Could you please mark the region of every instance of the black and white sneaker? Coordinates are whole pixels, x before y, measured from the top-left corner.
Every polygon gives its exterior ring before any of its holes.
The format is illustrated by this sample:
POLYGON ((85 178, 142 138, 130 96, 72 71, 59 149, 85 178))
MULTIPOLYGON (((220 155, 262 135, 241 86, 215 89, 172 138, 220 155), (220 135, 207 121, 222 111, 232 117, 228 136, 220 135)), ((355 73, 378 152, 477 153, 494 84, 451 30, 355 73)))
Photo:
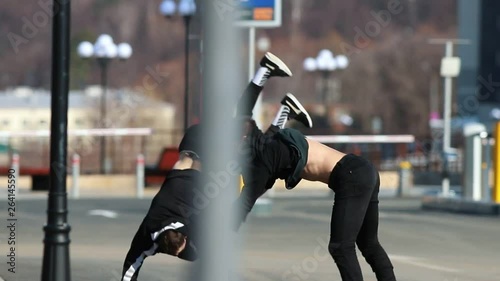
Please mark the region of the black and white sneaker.
POLYGON ((277 76, 284 77, 291 77, 292 73, 288 67, 283 61, 273 54, 269 52, 267 52, 260 62, 260 66, 268 68, 270 71, 269 77, 277 76))
POLYGON ((287 93, 283 99, 282 98, 281 104, 288 106, 290 108, 290 112, 289 119, 294 119, 305 125, 308 128, 312 128, 313 124, 312 120, 310 116, 306 110, 293 94, 289 93, 287 93))

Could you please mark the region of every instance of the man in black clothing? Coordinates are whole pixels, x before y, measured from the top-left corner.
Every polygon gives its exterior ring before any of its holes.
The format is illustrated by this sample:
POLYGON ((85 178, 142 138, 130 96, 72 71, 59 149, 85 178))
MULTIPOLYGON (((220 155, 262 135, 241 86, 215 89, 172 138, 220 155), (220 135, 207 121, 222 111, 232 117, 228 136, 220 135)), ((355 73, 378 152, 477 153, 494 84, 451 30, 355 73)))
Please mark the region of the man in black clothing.
MULTIPOLYGON (((241 216, 235 226, 237 230, 250 211, 258 198, 273 186, 274 181, 278 178, 285 179, 287 189, 293 189, 302 178, 313 181, 320 181, 328 185, 335 193, 335 201, 332 209, 329 251, 337 266, 344 281, 359 281, 363 279, 355 248, 356 244, 376 275, 378 281, 392 281, 396 280, 390 259, 378 241, 378 196, 380 184, 379 174, 370 162, 363 158, 352 154, 346 154, 304 137, 300 132, 292 129, 283 129, 274 135, 265 145, 253 150, 254 157, 244 178, 245 185, 236 205, 240 210, 241 216)), ((251 132, 247 139, 255 138, 256 132, 251 132)), ((267 138, 261 131, 260 138, 267 138)))
POLYGON ((257 199, 273 186, 276 179, 285 179, 286 189, 292 189, 299 183, 302 178, 313 181, 320 181, 328 185, 335 193, 335 202, 332 209, 329 251, 337 266, 344 281, 362 281, 363 279, 355 248, 356 244, 376 275, 378 281, 395 281, 392 263, 378 240, 378 196, 380 184, 379 174, 370 162, 363 158, 352 154, 346 154, 315 141, 307 138, 297 130, 289 129, 282 129, 276 130, 271 134, 264 134, 251 119, 251 108, 244 106, 249 106, 248 100, 257 100, 258 94, 247 91, 241 99, 239 110, 240 117, 248 119, 245 133, 242 140, 246 167, 243 174, 244 186, 241 194, 235 205, 241 215, 237 220, 234 226, 238 229, 251 210, 257 199))
POLYGON ((168 254, 189 261, 194 261, 197 257, 196 239, 197 213, 193 200, 197 188, 199 188, 199 181, 201 177, 200 149, 196 140, 201 137, 200 127, 196 125, 189 128, 179 146, 180 156, 173 169, 167 174, 166 178, 159 191, 153 199, 148 212, 135 235, 125 259, 122 274, 122 281, 132 281, 136 280, 145 258, 160 253, 168 254))

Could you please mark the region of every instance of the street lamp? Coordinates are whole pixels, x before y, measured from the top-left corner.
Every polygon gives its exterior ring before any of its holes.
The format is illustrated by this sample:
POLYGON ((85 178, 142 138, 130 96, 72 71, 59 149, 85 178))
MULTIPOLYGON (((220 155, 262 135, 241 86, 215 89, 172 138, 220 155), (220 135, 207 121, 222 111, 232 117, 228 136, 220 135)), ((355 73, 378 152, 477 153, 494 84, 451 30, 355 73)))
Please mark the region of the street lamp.
POLYGON ((173 17, 177 10, 180 15, 184 18, 185 30, 185 82, 184 105, 184 131, 188 128, 189 122, 189 29, 191 18, 196 12, 196 5, 194 0, 180 0, 178 5, 172 0, 164 0, 160 5, 159 10, 162 15, 169 19, 173 17))
MULTIPOLYGON (((106 127, 106 100, 107 76, 108 65, 112 59, 118 58, 121 60, 127 60, 132 54, 132 47, 127 43, 121 43, 117 45, 114 43, 112 37, 106 33, 99 36, 94 44, 87 41, 81 42, 78 46, 78 55, 83 58, 96 58, 101 71, 101 121, 102 127, 106 127)), ((106 156, 106 145, 105 138, 104 135, 101 139, 101 153, 100 157, 101 163, 101 172, 106 174, 110 171, 106 167, 108 168, 106 156)))
POLYGON ((324 49, 318 53, 316 58, 311 57, 305 58, 303 66, 305 71, 310 72, 318 72, 322 74, 323 80, 323 85, 321 101, 325 103, 328 93, 328 84, 330 76, 332 72, 338 69, 345 69, 349 65, 349 61, 347 57, 343 55, 339 55, 335 56, 330 50, 324 49))
POLYGON ((454 45, 470 44, 470 41, 466 39, 431 39, 427 42, 430 44, 445 44, 445 55, 442 59, 441 64, 440 73, 444 80, 444 95, 443 130, 443 146, 442 150, 443 154, 443 167, 442 190, 442 196, 448 196, 450 188, 449 169, 449 161, 456 153, 456 149, 451 147, 451 132, 452 90, 452 79, 458 77, 460 70, 461 62, 460 58, 453 55, 453 51, 454 45))

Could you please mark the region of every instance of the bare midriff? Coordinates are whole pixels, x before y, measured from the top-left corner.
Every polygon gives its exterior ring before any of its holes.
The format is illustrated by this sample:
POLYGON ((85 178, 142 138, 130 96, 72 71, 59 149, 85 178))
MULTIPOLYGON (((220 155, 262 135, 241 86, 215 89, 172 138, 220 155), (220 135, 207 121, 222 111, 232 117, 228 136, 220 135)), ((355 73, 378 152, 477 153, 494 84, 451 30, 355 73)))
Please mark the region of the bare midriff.
POLYGON ((302 173, 302 178, 307 180, 314 181, 319 181, 328 184, 329 179, 332 171, 338 161, 343 158, 346 154, 313 140, 309 139, 306 139, 309 145, 308 152, 308 158, 307 163, 302 173))

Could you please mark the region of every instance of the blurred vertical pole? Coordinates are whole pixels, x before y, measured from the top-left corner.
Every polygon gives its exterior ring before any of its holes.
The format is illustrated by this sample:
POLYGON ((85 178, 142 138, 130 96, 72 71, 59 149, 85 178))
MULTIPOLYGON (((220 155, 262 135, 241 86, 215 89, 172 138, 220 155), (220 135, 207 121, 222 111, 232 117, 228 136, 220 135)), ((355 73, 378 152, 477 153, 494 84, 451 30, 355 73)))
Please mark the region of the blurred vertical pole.
POLYGON ((200 240, 199 251, 200 258, 191 280, 202 281, 216 281, 235 280, 232 275, 237 262, 237 253, 234 242, 235 234, 230 226, 233 218, 236 214, 230 209, 238 194, 238 184, 237 177, 241 171, 236 156, 236 149, 238 130, 238 126, 233 117, 234 109, 244 87, 243 83, 244 78, 241 72, 242 64, 240 54, 242 44, 238 29, 234 25, 234 18, 238 15, 237 8, 222 1, 216 0, 200 1, 204 41, 203 70, 203 109, 202 119, 204 139, 203 154, 205 159, 203 163, 204 180, 200 187, 202 196, 207 203, 202 213, 202 227, 198 235, 200 240))
POLYGON ((189 31, 191 19, 191 16, 184 16, 185 32, 185 72, 184 77, 185 81, 184 106, 184 131, 185 133, 189 125, 189 100, 190 102, 189 93, 189 31))
POLYGON ((493 165, 494 169, 493 171, 494 175, 493 192, 492 197, 494 203, 500 203, 500 122, 497 122, 495 126, 494 137, 495 141, 494 142, 494 146, 493 165))
MULTIPOLYGON (((102 128, 107 128, 106 114, 107 104, 106 106, 107 83, 107 72, 109 60, 108 58, 99 58, 98 61, 101 73, 101 100, 100 104, 101 108, 101 120, 102 128)), ((109 174, 109 165, 107 157, 106 145, 106 141, 105 136, 101 136, 101 151, 100 155, 101 167, 101 174, 109 174)))
POLYGON ((429 102, 430 115, 431 119, 434 118, 438 119, 438 117, 434 115, 439 114, 439 81, 437 77, 431 74, 431 78, 429 90, 429 98, 430 104, 429 102))
POLYGON ((136 164, 136 196, 138 199, 142 199, 144 195, 144 188, 145 178, 144 180, 145 174, 145 162, 144 155, 140 153, 137 157, 136 164))
MULTIPOLYGON (((248 75, 248 81, 252 81, 254 74, 255 76, 255 55, 256 49, 255 51, 256 39, 256 28, 254 27, 250 27, 249 30, 249 61, 248 70, 249 68, 248 75)), ((259 96, 253 110, 253 118, 259 128, 262 128, 262 95, 259 95, 259 96)))
POLYGON ((199 66, 198 71, 199 69, 199 74, 198 76, 200 80, 199 83, 199 96, 198 113, 198 117, 200 120, 203 112, 203 59, 204 53, 203 46, 204 42, 203 39, 204 35, 203 34, 203 29, 201 26, 199 29, 199 66))
MULTIPOLYGON (((451 145, 451 117, 452 81, 452 77, 445 77, 445 82, 444 89, 445 93, 444 104, 443 129, 443 154, 445 158, 445 162, 443 174, 442 185, 442 196, 449 196, 450 185, 449 172, 448 167, 449 156, 451 145)), ((446 48, 445 57, 453 57, 453 41, 446 41, 446 48)))
POLYGON ((15 181, 14 186, 14 194, 16 198, 20 198, 18 196, 19 190, 19 186, 18 184, 20 172, 20 158, 18 153, 16 152, 17 153, 13 153, 11 159, 11 169, 14 173, 14 177, 15 181))
POLYGON ((472 165, 473 169, 472 174, 473 181, 472 184, 472 200, 477 201, 481 201, 481 182, 482 152, 481 135, 476 135, 472 137, 472 145, 473 143, 472 150, 473 150, 472 165))
POLYGON ((79 186, 80 166, 80 157, 78 154, 74 154, 72 160, 72 187, 71 191, 72 195, 72 198, 76 199, 79 198, 79 186))
POLYGON ((492 148, 491 144, 492 140, 491 136, 485 135, 482 139, 482 160, 481 167, 482 171, 481 182, 482 187, 481 196, 481 200, 485 202, 490 202, 491 200, 490 175, 491 165, 492 161, 492 148))
MULTIPOLYGON (((452 78, 457 76, 460 71, 458 67, 458 74, 450 76, 449 74, 443 73, 443 65, 444 61, 441 62, 441 74, 444 78, 444 93, 443 128, 443 136, 442 156, 443 160, 442 195, 448 197, 450 188, 449 170, 449 165, 450 155, 453 150, 451 147, 451 125, 452 103, 452 78)), ((470 41, 466 39, 431 39, 427 42, 430 44, 445 44, 445 58, 449 58, 453 57, 453 48, 454 44, 470 44, 470 41)))
POLYGON ((41 281, 70 281, 69 233, 71 228, 67 222, 66 163, 67 159, 67 122, 68 104, 70 49, 70 0, 54 0, 53 15, 52 42, 51 106, 50 183, 48 198, 48 220, 44 228, 45 233, 44 244, 44 251, 41 281))
POLYGON ((255 36, 256 31, 255 27, 250 27, 249 30, 249 59, 248 64, 249 62, 248 69, 249 69, 248 74, 248 79, 250 82, 253 78, 255 70, 255 42, 256 34, 255 36))

